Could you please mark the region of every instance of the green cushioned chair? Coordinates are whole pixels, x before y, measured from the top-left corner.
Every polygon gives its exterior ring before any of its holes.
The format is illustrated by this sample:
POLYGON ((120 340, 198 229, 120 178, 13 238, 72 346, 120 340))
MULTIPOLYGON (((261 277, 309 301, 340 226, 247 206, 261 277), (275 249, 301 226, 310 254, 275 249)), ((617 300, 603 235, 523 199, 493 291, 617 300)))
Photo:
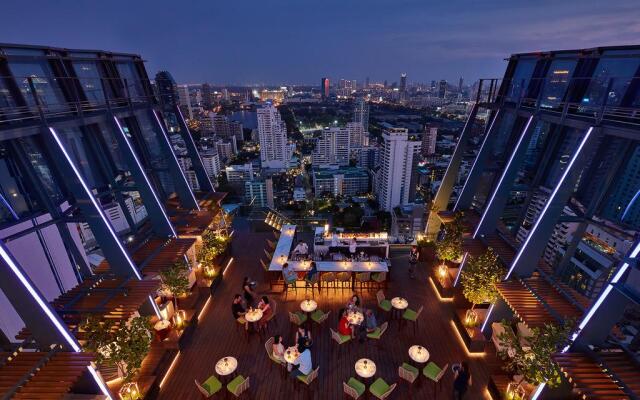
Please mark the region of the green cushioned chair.
POLYGON ((384 322, 381 326, 376 328, 373 332, 367 334, 367 338, 377 340, 379 340, 388 328, 388 322, 384 322))
POLYGON ((237 375, 232 381, 227 384, 227 390, 235 396, 238 397, 246 390, 249 388, 249 377, 246 378, 241 375, 237 375))
POLYGON ((200 392, 207 398, 209 398, 222 389, 222 384, 215 376, 211 376, 205 381, 201 384, 195 379, 195 383, 200 392))
POLYGON ((318 377, 319 371, 319 366, 318 366, 307 375, 298 375, 297 378, 300 381, 304 383, 308 386, 318 377))
POLYGON ((300 311, 295 311, 297 312, 289 312, 290 320, 293 323, 298 326, 302 325, 303 324, 307 321, 307 315, 304 313, 300 311))
POLYGON ((436 387, 440 382, 442 378, 447 370, 448 364, 441 368, 433 362, 429 362, 423 369, 423 375, 429 379, 434 382, 434 396, 436 391, 437 387, 436 387))
POLYGON ((378 306, 383 310, 387 312, 391 311, 392 307, 391 302, 385 298, 384 294, 382 290, 379 290, 376 294, 378 306))
POLYGON ((365 393, 366 389, 366 385, 351 376, 348 382, 343 382, 343 389, 344 393, 348 395, 354 399, 358 399, 365 393))
POLYGON ((417 312, 413 310, 409 309, 406 309, 402 316, 405 321, 411 321, 414 325, 414 334, 416 333, 417 329, 418 322, 419 320, 418 319, 424 308, 424 306, 420 306, 420 307, 417 312))
POLYGON ((412 374, 419 375, 419 369, 414 366, 405 362, 405 363, 402 364, 402 368, 412 373, 412 374))
POLYGON ((315 322, 319 324, 321 324, 329 317, 330 311, 326 313, 325 314, 322 310, 316 309, 311 315, 311 319, 315 322))
POLYGON ((382 400, 387 398, 392 393, 396 386, 396 384, 389 385, 381 378, 377 378, 375 382, 369 387, 369 392, 375 396, 378 399, 382 400))

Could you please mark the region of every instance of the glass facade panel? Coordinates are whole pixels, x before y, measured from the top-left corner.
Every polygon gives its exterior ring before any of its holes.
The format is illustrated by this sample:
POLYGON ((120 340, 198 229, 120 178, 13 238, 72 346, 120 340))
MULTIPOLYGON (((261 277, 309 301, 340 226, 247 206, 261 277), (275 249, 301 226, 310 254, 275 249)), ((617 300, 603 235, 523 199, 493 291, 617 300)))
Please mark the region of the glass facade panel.
POLYGON ((133 99, 140 99, 144 97, 145 93, 137 70, 133 62, 117 62, 116 66, 121 79, 123 80, 123 84, 126 88, 125 92, 133 99))
POLYGON ((65 194, 61 187, 57 182, 53 172, 50 168, 48 161, 43 150, 44 148, 41 137, 33 135, 18 139, 20 144, 24 150, 33 168, 35 173, 38 177, 40 183, 48 196, 54 203, 58 204, 64 202, 65 194))
POLYGON ((506 100, 515 102, 519 101, 521 97, 524 97, 536 65, 537 59, 520 59, 517 63, 506 98, 506 100))
POLYGON ((89 187, 93 189, 100 188, 107 183, 97 167, 97 160, 93 155, 91 150, 88 146, 82 130, 78 127, 72 128, 64 128, 58 129, 58 133, 73 161, 78 168, 89 187))
POLYGON ((576 59, 557 59, 552 62, 548 72, 547 77, 544 83, 542 94, 540 102, 540 106, 546 108, 557 108, 563 101, 571 78, 577 63, 576 59))
MULTIPOLYGON (((6 81, 0 77, 0 115, 4 114, 3 113, 3 109, 7 109, 17 107, 18 103, 16 101, 13 97, 10 91, 6 81)), ((9 109, 5 111, 10 111, 9 109)))
POLYGON ((102 88, 101 77, 96 62, 92 61, 74 61, 73 64, 74 70, 80 84, 88 102, 93 105, 98 104, 103 104, 105 99, 104 93, 102 88))
POLYGON ((9 61, 9 67, 22 94, 28 106, 33 107, 37 105, 28 80, 31 79, 40 103, 45 110, 50 111, 61 111, 67 109, 65 97, 46 60, 25 62, 21 61, 9 61))
POLYGON ((607 199, 602 211, 603 216, 614 221, 624 223, 636 229, 640 228, 640 146, 636 145, 628 160, 619 172, 618 176, 608 194, 607 199))
POLYGON ((577 148, 584 135, 584 131, 572 128, 566 128, 567 130, 562 142, 553 158, 553 161, 547 171, 544 186, 548 188, 552 189, 556 186, 577 148))
POLYGON ((21 216, 29 213, 30 209, 26 199, 25 187, 13 158, 15 154, 10 153, 7 148, 4 142, 0 146, 0 222, 16 221, 21 216))
POLYGON ((640 58, 636 57, 630 58, 606 58, 606 51, 600 60, 593 74, 587 91, 581 102, 583 106, 599 107, 603 105, 615 107, 620 106, 623 99, 640 64, 640 58))

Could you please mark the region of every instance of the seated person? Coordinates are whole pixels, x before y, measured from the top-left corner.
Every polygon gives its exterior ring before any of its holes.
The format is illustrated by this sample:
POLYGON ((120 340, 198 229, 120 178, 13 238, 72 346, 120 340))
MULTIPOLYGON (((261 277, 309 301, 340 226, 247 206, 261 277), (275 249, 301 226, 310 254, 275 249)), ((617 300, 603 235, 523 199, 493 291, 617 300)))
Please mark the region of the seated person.
POLYGON ((350 325, 349 321, 347 317, 348 313, 347 310, 343 310, 341 315, 342 315, 338 325, 338 333, 345 336, 354 337, 354 331, 352 327, 350 325))
POLYGON ((298 376, 305 375, 309 375, 312 371, 312 363, 310 350, 307 346, 307 342, 304 345, 298 346, 299 355, 293 363, 297 368, 293 369, 291 372, 292 377, 296 378, 298 376))
POLYGON ((282 337, 281 335, 276 335, 274 338, 274 343, 273 341, 272 349, 273 357, 282 362, 286 362, 284 358, 284 354, 285 350, 282 337))
POLYGON ((361 302, 360 301, 359 296, 355 295, 354 295, 347 304, 346 307, 348 311, 353 312, 360 312, 362 311, 360 307, 361 302))
POLYGON ((310 330, 303 326, 299 326, 297 330, 296 331, 295 339, 296 343, 298 346, 303 345, 305 345, 305 343, 309 343, 309 347, 311 345, 312 339, 310 330))
POLYGON ((232 305, 232 313, 234 318, 238 322, 245 325, 245 330, 247 327, 247 322, 243 317, 246 312, 246 310, 242 303, 242 296, 239 294, 235 294, 232 305))
POLYGON ((303 256, 307 256, 308 254, 308 246, 304 241, 300 240, 299 240, 298 244, 293 251, 294 254, 297 254, 303 256))
POLYGON ((317 273, 318 272, 316 264, 314 261, 311 261, 309 271, 306 272, 305 279, 308 282, 312 281, 317 273))
POLYGON ((283 266, 282 272, 283 276, 283 279, 288 283, 294 283, 297 279, 297 274, 295 270, 291 267, 290 267, 288 263, 284 263, 283 266))
POLYGON ((273 312, 273 311, 269 303, 269 300, 267 296, 263 296, 258 304, 258 308, 262 310, 263 314, 262 318, 258 321, 258 325, 259 329, 262 329, 268 323, 269 319, 269 318, 273 312))
POLYGON ((374 313, 372 309, 367 309, 365 312, 365 323, 366 333, 370 333, 376 330, 377 326, 377 321, 374 313))

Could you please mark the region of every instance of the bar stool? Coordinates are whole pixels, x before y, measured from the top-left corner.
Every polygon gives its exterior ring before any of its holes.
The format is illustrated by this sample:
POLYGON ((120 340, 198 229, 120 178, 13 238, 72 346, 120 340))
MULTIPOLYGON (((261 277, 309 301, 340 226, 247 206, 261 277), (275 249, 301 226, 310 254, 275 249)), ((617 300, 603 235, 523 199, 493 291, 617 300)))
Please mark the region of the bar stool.
POLYGON ((379 289, 386 289, 387 277, 387 273, 385 272, 377 272, 371 274, 371 281, 372 285, 376 285, 378 290, 379 289))
POLYGON ((371 273, 369 272, 362 272, 360 273, 356 273, 355 278, 357 284, 358 282, 360 286, 360 290, 362 291, 365 285, 369 286, 371 282, 371 273))
POLYGON ((327 272, 322 274, 321 278, 321 282, 323 282, 328 292, 329 287, 333 288, 335 293, 336 285, 336 276, 334 272, 327 272))
POLYGON ((350 291, 352 280, 352 276, 350 272, 341 272, 337 273, 337 282, 335 283, 340 283, 341 285, 341 290, 344 291, 345 287, 346 286, 350 291))
POLYGON ((305 276, 305 296, 306 294, 308 289, 310 288, 312 293, 312 297, 314 297, 314 286, 317 285, 318 287, 318 292, 320 293, 319 271, 318 273, 317 271, 311 279, 307 279, 305 276))

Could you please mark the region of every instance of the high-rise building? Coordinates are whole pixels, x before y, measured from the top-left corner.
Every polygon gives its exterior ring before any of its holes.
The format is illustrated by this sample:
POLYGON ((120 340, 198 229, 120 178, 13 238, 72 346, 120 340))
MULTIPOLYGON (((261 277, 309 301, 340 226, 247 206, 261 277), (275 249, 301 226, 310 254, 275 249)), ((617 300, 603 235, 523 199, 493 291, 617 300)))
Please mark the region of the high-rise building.
POLYGON ((431 91, 431 92, 435 92, 436 90, 436 82, 437 81, 433 80, 432 79, 430 87, 431 91))
POLYGON ((352 95, 356 90, 357 88, 357 84, 356 80, 352 80, 340 79, 338 83, 337 95, 343 97, 348 97, 352 95))
POLYGON ((384 142, 381 153, 381 166, 377 190, 377 195, 380 208, 387 211, 391 211, 396 206, 408 204, 410 201, 411 186, 416 182, 412 182, 413 171, 417 160, 421 145, 420 142, 409 140, 407 128, 391 128, 383 132, 383 138, 384 142))
POLYGON ((399 93, 401 102, 402 101, 406 101, 407 95, 407 75, 406 73, 402 73, 400 79, 399 93))
POLYGON ((422 156, 429 156, 435 154, 436 148, 438 128, 427 125, 425 125, 425 129, 423 133, 422 140, 422 156))
MULTIPOLYGON (((426 235, 435 238, 450 214, 460 212, 469 228, 469 236, 482 248, 493 247, 506 270, 498 285, 499 296, 482 322, 481 330, 486 337, 496 336, 499 320, 516 318, 524 325, 540 325, 542 319, 562 327, 575 318, 577 323, 567 342, 552 359, 561 365, 568 381, 576 383, 584 376, 573 360, 606 372, 599 378, 611 383, 608 377, 624 370, 636 371, 615 381, 615 388, 627 388, 639 371, 634 359, 640 337, 636 324, 629 317, 629 310, 640 310, 640 271, 636 266, 640 250, 639 221, 634 216, 640 186, 639 163, 640 130, 638 122, 640 87, 629 83, 639 80, 640 50, 639 46, 617 46, 511 55, 503 78, 495 80, 481 80, 473 92, 477 94, 431 206, 426 235), (465 157, 471 151, 476 154, 462 185, 455 184, 465 157), (476 122, 481 115, 487 116, 481 139, 477 140, 476 122), (544 307, 545 317, 520 300, 527 298, 544 307), (497 81, 499 85, 491 99, 483 96, 497 81)), ((540 383, 532 398, 572 397, 571 388, 552 394, 540 383)), ((582 393, 598 392, 599 388, 594 383, 577 383, 582 393)), ((456 272, 458 277, 466 267, 463 261, 456 272)), ((474 250, 465 248, 464 259, 474 250)))
POLYGON ((368 132, 369 126, 369 105, 363 97, 357 97, 354 103, 354 107, 353 122, 360 123, 363 127, 365 132, 368 132))
POLYGON ((313 181, 314 191, 317 197, 325 195, 336 196, 340 195, 349 196, 353 196, 365 194, 369 191, 369 181, 370 177, 365 169, 354 167, 344 167, 338 168, 335 167, 331 168, 313 168, 313 181))
POLYGON ((201 87, 202 105, 205 109, 205 110, 209 110, 212 108, 213 94, 211 87, 208 83, 204 83, 201 87))
POLYGON ((364 89, 368 89, 370 84, 370 78, 367 76, 365 80, 365 82, 364 89))
POLYGON ((458 86, 458 93, 462 93, 463 89, 463 85, 464 81, 462 75, 459 79, 458 86))
POLYGON ((179 104, 181 109, 185 112, 190 120, 194 119, 194 113, 189 87, 188 85, 178 85, 179 104))
POLYGON ((329 98, 330 90, 330 82, 329 78, 325 77, 324 76, 321 80, 321 88, 320 86, 322 100, 325 100, 329 98))
POLYGON ((164 110, 172 111, 178 104, 179 100, 178 87, 172 75, 167 71, 159 71, 155 77, 155 83, 160 103, 164 110))
MULTIPOLYGON (((81 327, 89 316, 123 327, 136 317, 161 320, 158 274, 178 262, 186 262, 189 270, 195 267, 195 238, 183 239, 184 229, 174 224, 173 217, 191 224, 196 211, 203 227, 213 223, 217 212, 202 210, 199 201, 216 197, 186 123, 178 109, 171 110, 175 117, 194 179, 186 177, 168 135, 167 118, 153 90, 141 56, 115 52, 0 44, 0 172, 0 311, 0 341, 5 352, 2 363, 3 397, 63 398, 86 397, 103 399, 116 397, 105 381, 118 380, 118 372, 106 363, 96 364, 90 345, 100 346, 81 327), (201 191, 195 194, 189 185, 197 182, 201 191)), ((158 92, 168 89, 172 105, 177 102, 174 83, 164 86, 162 73, 158 92)), ((171 351, 160 346, 155 348, 153 357, 166 360, 173 357, 171 351)))
POLYGON ((287 132, 285 124, 279 112, 275 106, 269 104, 257 109, 258 130, 260 146, 260 151, 262 168, 271 169, 284 169, 289 168, 291 153, 290 147, 287 143, 287 132))
POLYGON ((331 127, 323 130, 314 150, 312 156, 312 163, 317 166, 324 165, 338 165, 345 166, 349 164, 351 151, 350 138, 350 132, 347 128, 337 127, 331 127))
POLYGON ((351 154, 356 150, 368 145, 368 138, 367 133, 365 129, 361 123, 357 122, 351 122, 346 124, 346 128, 349 134, 349 142, 350 148, 349 150, 351 154))
POLYGON ((443 99, 446 97, 447 89, 447 81, 445 80, 441 80, 439 81, 438 92, 438 97, 443 99))

